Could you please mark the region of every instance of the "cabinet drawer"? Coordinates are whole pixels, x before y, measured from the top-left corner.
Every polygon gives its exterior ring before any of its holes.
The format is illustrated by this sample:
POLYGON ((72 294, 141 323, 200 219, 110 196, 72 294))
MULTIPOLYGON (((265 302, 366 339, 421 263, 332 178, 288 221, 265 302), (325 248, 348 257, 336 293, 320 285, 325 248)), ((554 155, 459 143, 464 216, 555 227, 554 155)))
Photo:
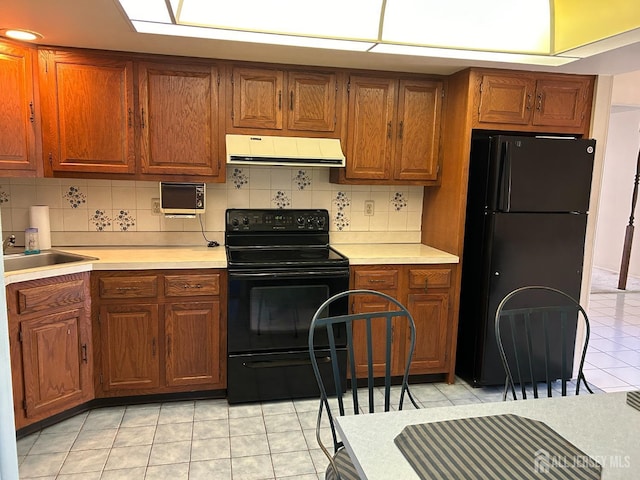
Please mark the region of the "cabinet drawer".
POLYGON ((395 289, 398 285, 398 270, 375 270, 361 271, 355 270, 355 276, 354 285, 356 289, 364 288, 365 289, 373 289, 377 290, 382 289, 395 289))
POLYGON ((451 269, 447 268, 443 268, 439 269, 409 269, 409 288, 449 288, 451 283, 451 269))
POLYGON ((157 293, 158 277, 154 275, 152 276, 113 277, 103 277, 99 279, 99 293, 100 297, 105 299, 122 298, 137 298, 156 297, 157 293))
POLYGON ((193 296, 218 295, 220 290, 220 274, 207 274, 201 275, 186 274, 182 275, 166 275, 164 280, 165 296, 193 296))
POLYGON ((17 289, 18 307, 18 314, 26 314, 58 307, 65 307, 82 304, 85 299, 85 295, 82 279, 24 288, 17 289))

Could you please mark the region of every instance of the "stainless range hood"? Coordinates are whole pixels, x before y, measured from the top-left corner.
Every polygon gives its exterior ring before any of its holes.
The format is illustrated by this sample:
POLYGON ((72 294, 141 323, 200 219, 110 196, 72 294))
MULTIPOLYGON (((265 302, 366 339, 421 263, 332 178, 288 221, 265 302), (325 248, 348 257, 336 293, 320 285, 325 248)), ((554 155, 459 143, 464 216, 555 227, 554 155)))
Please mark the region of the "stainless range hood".
POLYGON ((244 135, 226 134, 227 164, 238 165, 265 165, 311 167, 323 166, 334 167, 345 167, 345 157, 341 149, 340 141, 336 139, 244 135))

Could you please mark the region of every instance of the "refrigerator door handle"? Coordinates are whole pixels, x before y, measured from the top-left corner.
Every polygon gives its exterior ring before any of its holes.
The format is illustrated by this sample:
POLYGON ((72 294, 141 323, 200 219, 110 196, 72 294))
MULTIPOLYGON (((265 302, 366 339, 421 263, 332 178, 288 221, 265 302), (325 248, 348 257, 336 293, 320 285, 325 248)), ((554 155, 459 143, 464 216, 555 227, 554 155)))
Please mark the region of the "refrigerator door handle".
POLYGON ((502 156, 502 183, 500 203, 501 210, 509 213, 511 205, 511 189, 512 185, 511 164, 511 143, 508 141, 504 141, 503 147, 501 152, 502 156))

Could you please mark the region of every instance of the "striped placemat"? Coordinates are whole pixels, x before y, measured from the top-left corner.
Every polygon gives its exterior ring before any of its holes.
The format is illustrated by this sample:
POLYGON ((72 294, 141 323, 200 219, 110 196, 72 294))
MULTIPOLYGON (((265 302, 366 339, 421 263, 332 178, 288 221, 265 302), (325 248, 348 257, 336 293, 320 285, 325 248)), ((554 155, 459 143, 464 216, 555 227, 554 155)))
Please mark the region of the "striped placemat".
POLYGON ((638 410, 640 410, 640 391, 632 391, 627 393, 626 399, 626 403, 634 408, 638 410))
POLYGON ((393 440, 422 480, 438 478, 486 480, 505 479, 600 479, 602 466, 542 422, 511 414, 469 418, 408 426, 393 440))

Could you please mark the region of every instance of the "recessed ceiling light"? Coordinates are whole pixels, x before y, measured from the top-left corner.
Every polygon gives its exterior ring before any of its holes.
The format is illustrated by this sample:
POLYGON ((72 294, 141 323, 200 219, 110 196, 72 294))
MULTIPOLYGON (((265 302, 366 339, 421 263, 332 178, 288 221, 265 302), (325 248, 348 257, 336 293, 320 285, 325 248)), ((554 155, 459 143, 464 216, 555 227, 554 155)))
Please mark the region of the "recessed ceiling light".
POLYGON ((33 41, 44 37, 39 33, 26 30, 16 29, 3 29, 2 32, 4 36, 14 39, 18 40, 27 41, 33 41))

